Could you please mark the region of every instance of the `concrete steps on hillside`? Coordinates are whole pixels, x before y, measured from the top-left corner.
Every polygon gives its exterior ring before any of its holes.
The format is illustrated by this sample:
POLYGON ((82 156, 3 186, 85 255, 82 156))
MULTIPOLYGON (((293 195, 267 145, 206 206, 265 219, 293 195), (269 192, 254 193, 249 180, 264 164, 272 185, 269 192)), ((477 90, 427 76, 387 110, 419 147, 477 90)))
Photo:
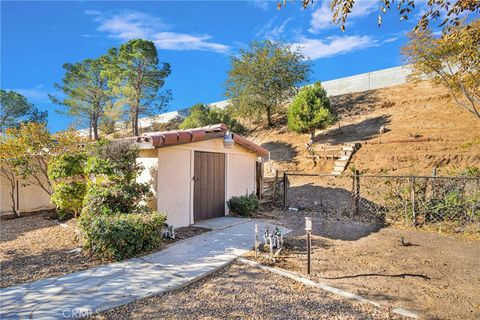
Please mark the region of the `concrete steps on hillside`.
POLYGON ((361 145, 358 143, 353 143, 355 144, 350 144, 344 145, 340 148, 339 153, 339 155, 337 159, 334 163, 334 167, 332 173, 331 171, 332 174, 337 176, 342 174, 345 170, 351 158, 354 153, 361 145))

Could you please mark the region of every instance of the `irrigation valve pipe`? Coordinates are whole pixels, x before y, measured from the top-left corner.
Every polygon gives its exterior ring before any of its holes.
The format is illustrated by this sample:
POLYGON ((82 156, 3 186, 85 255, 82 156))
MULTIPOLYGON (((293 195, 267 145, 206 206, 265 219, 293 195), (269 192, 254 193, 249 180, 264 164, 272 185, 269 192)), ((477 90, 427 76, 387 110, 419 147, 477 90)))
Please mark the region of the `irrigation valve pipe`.
POLYGON ((307 275, 310 275, 311 273, 311 236, 312 226, 312 222, 311 218, 307 217, 305 217, 305 227, 307 243, 307 275))
POLYGON ((258 224, 255 224, 255 258, 258 258, 259 244, 259 229, 258 224))

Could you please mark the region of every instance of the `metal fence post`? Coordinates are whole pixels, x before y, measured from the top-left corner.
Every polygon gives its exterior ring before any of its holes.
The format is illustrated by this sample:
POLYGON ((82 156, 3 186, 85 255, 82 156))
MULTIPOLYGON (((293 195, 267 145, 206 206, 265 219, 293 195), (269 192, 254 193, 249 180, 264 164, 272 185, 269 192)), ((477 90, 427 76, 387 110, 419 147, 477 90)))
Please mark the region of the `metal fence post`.
POLYGON ((356 187, 355 189, 356 178, 354 174, 352 177, 352 182, 351 197, 352 202, 351 206, 352 216, 355 215, 355 197, 356 187))
POLYGON ((307 248, 307 275, 310 275, 311 273, 311 238, 312 226, 312 222, 311 218, 307 217, 305 217, 305 227, 307 243, 306 242, 307 248))
POLYGON ((288 188, 287 183, 287 175, 285 171, 283 174, 283 182, 284 204, 284 209, 288 208, 287 207, 287 192, 288 188))
POLYGON ((411 176, 411 194, 412 210, 413 226, 417 227, 417 220, 416 199, 415 186, 415 182, 416 180, 414 175, 412 178, 411 176))
POLYGON ((358 214, 359 210, 360 196, 360 174, 358 170, 355 170, 355 174, 356 184, 355 182, 356 188, 355 205, 355 214, 358 214))
POLYGON ((359 210, 359 206, 360 186, 360 182, 359 171, 357 170, 354 172, 354 176, 352 176, 352 215, 357 215, 359 210))

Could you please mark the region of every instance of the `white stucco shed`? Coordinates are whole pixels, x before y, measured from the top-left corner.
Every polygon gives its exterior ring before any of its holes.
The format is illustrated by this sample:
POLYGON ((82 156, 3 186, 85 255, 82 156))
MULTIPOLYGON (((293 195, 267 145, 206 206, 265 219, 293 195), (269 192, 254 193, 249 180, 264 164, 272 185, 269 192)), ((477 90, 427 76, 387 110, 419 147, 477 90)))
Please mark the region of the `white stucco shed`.
POLYGON ((238 135, 229 135, 224 124, 186 130, 148 133, 138 139, 140 147, 140 154, 137 161, 143 165, 144 169, 138 181, 151 183, 155 198, 149 205, 158 211, 165 212, 168 218, 167 223, 179 227, 190 225, 201 220, 219 216, 228 215, 228 207, 225 202, 233 196, 256 193, 259 176, 262 157, 268 156, 268 151, 238 135))

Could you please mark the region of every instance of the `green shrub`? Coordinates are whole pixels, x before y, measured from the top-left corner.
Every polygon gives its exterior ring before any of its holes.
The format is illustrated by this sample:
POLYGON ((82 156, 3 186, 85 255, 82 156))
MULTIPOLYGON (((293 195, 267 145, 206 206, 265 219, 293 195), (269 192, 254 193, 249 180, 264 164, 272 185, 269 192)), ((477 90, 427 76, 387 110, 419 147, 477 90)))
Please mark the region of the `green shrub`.
POLYGON ((148 199, 151 194, 149 185, 144 183, 137 183, 135 179, 143 168, 135 162, 139 151, 131 141, 101 141, 90 147, 89 156, 86 162, 84 171, 88 179, 87 189, 83 200, 83 210, 79 220, 79 225, 85 235, 85 247, 98 257, 105 260, 120 260, 157 248, 161 241, 162 227, 166 220, 166 215, 155 212, 146 205, 148 199))
POLYGON ((88 212, 90 214, 106 214, 110 215, 114 214, 139 213, 148 212, 148 207, 144 203, 146 199, 150 196, 150 188, 148 184, 142 183, 104 183, 95 181, 91 181, 88 185, 87 191, 83 202, 84 208, 84 212, 88 212))
POLYGON ((72 215, 77 216, 81 211, 83 207, 83 199, 85 195, 86 189, 86 185, 84 181, 75 181, 71 182, 65 182, 55 183, 53 186, 53 193, 51 197, 51 201, 55 204, 58 209, 60 219, 64 220, 72 215))
POLYGON ((212 107, 200 103, 191 107, 188 115, 179 126, 180 129, 185 129, 194 128, 223 123, 233 132, 239 134, 247 133, 247 129, 237 120, 233 116, 234 112, 231 108, 219 109, 221 108, 212 107))
POLYGON ((441 197, 430 199, 425 206, 425 219, 430 222, 451 221, 464 222, 478 217, 472 216, 472 205, 479 202, 478 196, 469 196, 465 197, 460 191, 454 190, 456 191, 451 191, 445 194, 441 197))
POLYGON ((86 163, 85 169, 84 170, 86 174, 97 175, 106 175, 104 176, 110 177, 114 175, 115 171, 114 167, 111 162, 107 159, 100 158, 95 156, 93 157, 89 157, 86 163))
POLYGON ((231 198, 227 203, 231 211, 245 217, 251 217, 259 207, 258 199, 256 195, 252 193, 253 194, 242 196, 235 196, 231 198))
POLYGON ((149 251, 158 247, 162 239, 162 227, 166 220, 165 214, 156 212, 146 214, 129 214, 107 215, 91 215, 85 214, 80 217, 79 223, 86 237, 85 247, 98 257, 104 260, 121 260, 132 257, 140 253, 149 251))
POLYGON ((91 152, 93 157, 90 161, 90 165, 88 169, 90 174, 102 174, 107 175, 110 180, 113 181, 134 182, 137 176, 143 169, 136 161, 138 154, 138 148, 132 140, 124 140, 108 141, 100 140, 91 152), (93 158, 97 158, 99 160, 94 160, 93 158), (103 167, 103 166, 108 167, 108 169, 103 167))
POLYGON ((468 177, 480 177, 480 169, 479 167, 469 166, 470 167, 466 167, 460 174, 460 175, 468 177))
POLYGON ((300 133, 310 133, 310 142, 313 143, 316 129, 324 129, 336 121, 335 109, 332 106, 325 90, 318 81, 314 85, 306 86, 299 91, 288 108, 288 126, 290 130, 300 133))
POLYGON ((73 216, 77 216, 81 211, 83 206, 83 200, 86 190, 86 182, 84 172, 84 166, 87 158, 85 154, 81 152, 75 153, 62 154, 53 158, 50 162, 48 168, 48 174, 49 178, 52 182, 53 188, 53 193, 50 200, 55 204, 59 218, 63 220, 67 219, 73 216))
POLYGON ((68 153, 70 154, 62 154, 53 158, 49 163, 48 169, 48 173, 49 179, 53 181, 78 176, 84 176, 84 166, 87 159, 86 155, 82 153, 78 153, 74 154, 68 153))

